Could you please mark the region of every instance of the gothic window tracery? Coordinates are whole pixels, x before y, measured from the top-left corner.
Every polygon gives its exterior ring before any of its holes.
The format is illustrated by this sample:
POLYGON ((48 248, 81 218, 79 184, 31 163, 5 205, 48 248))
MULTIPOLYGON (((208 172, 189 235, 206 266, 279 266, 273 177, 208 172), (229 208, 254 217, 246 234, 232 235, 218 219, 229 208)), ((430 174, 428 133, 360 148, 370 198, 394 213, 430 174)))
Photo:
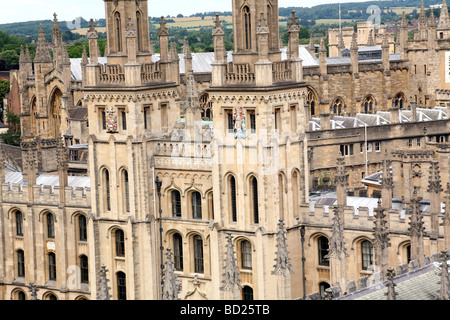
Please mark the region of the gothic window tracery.
POLYGON ((337 115, 342 115, 345 107, 344 101, 340 98, 336 98, 333 103, 331 107, 331 110, 332 114, 337 115))
POLYGON ((318 99, 316 95, 312 89, 308 88, 307 91, 307 100, 306 100, 308 107, 309 105, 310 113, 310 117, 316 116, 316 112, 318 112, 318 110, 316 109, 318 105, 318 99))
POLYGON ((245 6, 242 11, 243 12, 243 16, 244 28, 243 27, 244 34, 245 48, 246 50, 250 50, 252 48, 251 43, 251 15, 250 10, 248 6, 245 6))
POLYGON ((116 37, 117 45, 117 52, 121 52, 121 18, 120 13, 116 12, 115 15, 114 19, 115 21, 116 37))
POLYGON ((374 113, 375 105, 375 100, 373 96, 369 95, 364 100, 362 105, 363 107, 363 112, 366 114, 370 114, 374 113))
POLYGON ((200 102, 201 104, 202 110, 201 114, 202 120, 207 121, 213 121, 213 116, 212 103, 209 99, 209 95, 208 93, 204 93, 200 98, 200 102))
POLYGON ((402 93, 398 93, 393 100, 393 105, 394 107, 399 109, 403 109, 406 101, 405 95, 402 93))

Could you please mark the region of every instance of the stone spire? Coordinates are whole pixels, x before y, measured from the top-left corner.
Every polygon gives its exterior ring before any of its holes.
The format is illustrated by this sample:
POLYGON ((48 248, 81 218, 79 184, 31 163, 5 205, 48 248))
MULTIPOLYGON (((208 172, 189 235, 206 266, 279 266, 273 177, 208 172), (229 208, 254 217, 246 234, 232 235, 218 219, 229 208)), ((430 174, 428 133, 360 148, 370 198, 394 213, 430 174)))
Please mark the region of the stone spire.
POLYGON ((439 283, 440 287, 438 298, 438 300, 450 300, 450 279, 449 275, 448 268, 449 267, 447 262, 449 257, 448 256, 446 251, 442 251, 440 256, 441 260, 441 278, 439 283))
POLYGON ((109 291, 111 289, 107 283, 111 281, 107 278, 107 272, 110 270, 107 270, 105 265, 102 265, 102 266, 99 272, 98 290, 97 293, 97 300, 111 300, 111 297, 109 291))
POLYGON ((98 34, 95 28, 94 22, 92 18, 90 21, 89 29, 87 33, 87 37, 89 42, 90 64, 98 64, 98 59, 100 55, 99 53, 98 42, 98 34))
POLYGON ((388 281, 387 285, 388 291, 384 294, 387 296, 387 300, 391 301, 392 300, 396 300, 396 298, 398 295, 398 293, 396 293, 395 288, 397 286, 394 282, 395 276, 395 271, 393 268, 389 268, 387 271, 387 277, 388 281))
POLYGON ((427 31, 428 23, 427 18, 425 12, 424 6, 424 2, 422 1, 421 3, 421 7, 418 20, 418 25, 419 39, 422 40, 426 39, 427 35, 427 31))
MULTIPOLYGON (((337 161, 336 172, 335 177, 335 181, 337 197, 337 205, 341 207, 345 207, 347 204, 347 193, 348 181, 348 177, 345 170, 345 159, 344 157, 340 152, 337 161)), ((343 219, 342 215, 340 218, 343 219)))
POLYGON ((298 21, 298 19, 294 11, 293 10, 288 24, 289 39, 288 48, 288 58, 291 59, 298 59, 299 57, 299 39, 300 25, 298 21))
POLYGON ((434 15, 434 10, 432 9, 431 8, 430 17, 428 21, 428 24, 429 28, 436 29, 437 27, 436 23, 436 19, 434 15))
POLYGON ((374 241, 373 241, 375 257, 375 264, 381 272, 382 276, 385 276, 388 268, 389 259, 388 258, 388 249, 391 245, 390 243, 388 222, 387 220, 386 209, 381 206, 381 202, 378 202, 378 206, 375 210, 374 218, 375 216, 374 225, 374 241))
POLYGON ((357 33, 353 31, 352 38, 350 49, 351 61, 352 71, 355 77, 356 76, 357 76, 359 72, 359 49, 357 41, 357 33))
POLYGON ((52 32, 52 36, 53 46, 56 47, 60 47, 62 44, 62 34, 60 30, 56 13, 54 13, 53 28, 52 32))
POLYGON ((221 62, 227 62, 227 54, 225 49, 224 38, 224 34, 225 34, 223 26, 218 13, 216 16, 214 23, 214 26, 212 30, 212 34, 214 39, 214 45, 215 61, 216 63, 221 62))
POLYGON ((346 260, 349 255, 347 254, 345 246, 344 237, 343 227, 341 223, 340 212, 344 208, 337 207, 334 212, 333 222, 332 227, 332 232, 329 247, 329 251, 326 257, 330 260, 330 279, 332 286, 337 285, 341 288, 341 291, 345 291, 345 287, 347 283, 346 270, 346 260))
POLYGON ((346 49, 345 48, 345 44, 344 43, 342 31, 340 33, 339 31, 338 42, 338 52, 339 56, 342 56, 342 50, 346 49))
POLYGON ((402 29, 406 29, 408 28, 408 24, 406 16, 406 12, 404 10, 402 13, 402 17, 400 26, 402 29))
POLYGON ((84 44, 83 46, 82 57, 81 63, 82 67, 84 64, 84 66, 88 64, 89 62, 89 61, 86 48, 84 44))
POLYGON ((166 260, 165 264, 166 266, 164 270, 163 281, 162 296, 162 300, 179 300, 178 295, 177 278, 174 272, 174 263, 172 259, 172 253, 169 247, 166 254, 166 260))
POLYGON ((420 209, 422 198, 418 197, 416 189, 411 199, 411 213, 408 231, 409 231, 411 240, 411 260, 418 260, 420 266, 424 266, 424 227, 423 216, 420 209))
POLYGON ((448 8, 446 0, 443 0, 442 6, 440 14, 439 24, 438 25, 438 30, 445 30, 450 28, 450 21, 448 12, 448 8))
POLYGON ((368 47, 373 46, 375 46, 375 42, 373 33, 373 29, 371 29, 369 33, 368 41, 367 45, 368 47))
POLYGON ((168 43, 169 31, 167 27, 167 23, 165 21, 163 15, 160 22, 160 26, 158 30, 158 34, 160 41, 160 50, 161 62, 168 62, 169 60, 169 45, 168 43))
POLYGON ((30 283, 28 287, 31 294, 31 300, 40 300, 37 297, 37 292, 40 291, 34 283, 30 283))
POLYGON ((385 154, 383 161, 383 171, 381 184, 382 192, 382 207, 388 210, 392 208, 392 196, 394 184, 391 165, 393 161, 388 159, 388 153, 386 149, 385 154))
POLYGON ((271 274, 277 276, 277 296, 282 300, 290 300, 290 276, 293 272, 291 263, 290 262, 289 253, 287 249, 287 241, 286 237, 287 231, 285 227, 284 219, 280 219, 278 225, 276 233, 276 247, 277 249, 275 255, 276 255, 274 269, 271 274))
POLYGON ((308 50, 311 55, 311 56, 315 58, 316 56, 316 51, 314 41, 312 36, 311 34, 309 43, 308 47, 308 50))
POLYGON ((34 61, 36 63, 51 63, 52 61, 47 40, 46 41, 45 34, 41 23, 40 27, 37 44, 36 51, 36 53, 34 61))
POLYGON ((171 43, 170 50, 170 60, 173 61, 179 61, 179 58, 178 51, 176 43, 171 43))
POLYGON ((226 247, 225 266, 222 268, 226 271, 221 275, 223 276, 222 285, 219 289, 224 292, 224 298, 227 300, 235 300, 239 299, 238 295, 239 291, 242 287, 240 283, 239 274, 237 267, 234 248, 232 235, 230 233, 226 235, 227 243, 226 247))
POLYGON ((322 75, 327 75, 327 49, 325 43, 324 37, 321 37, 319 49, 319 61, 320 71, 322 75))
POLYGON ((428 188, 427 190, 430 195, 430 203, 431 225, 430 236, 435 240, 437 240, 439 233, 439 216, 441 213, 441 193, 443 190, 441 183, 441 179, 440 175, 439 164, 437 161, 431 162, 429 173, 428 188))
POLYGON ((444 238, 445 248, 450 248, 450 183, 447 184, 447 189, 445 192, 445 210, 442 224, 444 228, 444 238))

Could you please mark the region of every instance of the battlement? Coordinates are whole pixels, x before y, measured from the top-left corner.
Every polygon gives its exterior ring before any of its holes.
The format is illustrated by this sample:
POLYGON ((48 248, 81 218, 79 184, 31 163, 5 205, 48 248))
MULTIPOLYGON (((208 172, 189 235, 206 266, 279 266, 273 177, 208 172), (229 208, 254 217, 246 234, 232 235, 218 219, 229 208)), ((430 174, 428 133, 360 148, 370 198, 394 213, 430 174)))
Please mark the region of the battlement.
MULTIPOLYGON (((301 214, 297 219, 298 223, 304 225, 319 225, 327 227, 331 226, 333 222, 334 212, 337 206, 328 206, 320 204, 301 204, 301 214)), ((360 207, 346 206, 344 209, 344 220, 343 222, 346 229, 363 230, 373 230, 375 217, 373 210, 367 207, 360 207)), ((410 212, 407 210, 390 209, 387 213, 388 224, 391 232, 394 233, 404 233, 408 232, 410 218, 409 220, 410 212)), ((422 212, 423 220, 425 228, 425 236, 431 229, 431 216, 429 212, 422 212)))
MULTIPOLYGON (((51 206, 60 206, 60 194, 61 190, 59 186, 41 185, 36 185, 32 187, 33 197, 33 203, 43 204, 51 206)), ((65 205, 72 207, 91 207, 91 192, 90 188, 79 188, 67 187, 64 189, 65 201, 65 205)), ((27 185, 21 184, 2 184, 2 192, 3 202, 22 203, 29 203, 29 195, 30 189, 27 185)))

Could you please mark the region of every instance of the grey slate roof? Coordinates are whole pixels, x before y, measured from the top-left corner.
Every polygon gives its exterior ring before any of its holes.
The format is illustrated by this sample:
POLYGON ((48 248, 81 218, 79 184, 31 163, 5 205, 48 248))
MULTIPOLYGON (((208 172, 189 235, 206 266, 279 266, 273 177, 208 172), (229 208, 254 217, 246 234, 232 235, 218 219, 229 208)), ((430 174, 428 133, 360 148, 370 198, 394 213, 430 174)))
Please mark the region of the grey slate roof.
MULTIPOLYGON (((69 187, 78 188, 90 188, 90 177, 84 176, 68 176, 68 183, 69 187)), ((56 187, 60 186, 59 185, 59 175, 48 175, 42 174, 37 177, 36 181, 36 185, 56 187)), ((6 175, 5 176, 5 182, 8 184, 21 184, 25 185, 28 182, 23 180, 23 174, 20 172, 12 172, 8 170, 5 170, 6 175)))
MULTIPOLYGON (((440 274, 440 263, 432 262, 426 266, 399 276, 395 277, 394 282, 396 285, 395 289, 397 294, 396 300, 436 300, 439 292, 440 274)), ((379 283, 349 294, 335 299, 337 300, 387 300, 385 293, 387 292, 386 282, 379 283)))

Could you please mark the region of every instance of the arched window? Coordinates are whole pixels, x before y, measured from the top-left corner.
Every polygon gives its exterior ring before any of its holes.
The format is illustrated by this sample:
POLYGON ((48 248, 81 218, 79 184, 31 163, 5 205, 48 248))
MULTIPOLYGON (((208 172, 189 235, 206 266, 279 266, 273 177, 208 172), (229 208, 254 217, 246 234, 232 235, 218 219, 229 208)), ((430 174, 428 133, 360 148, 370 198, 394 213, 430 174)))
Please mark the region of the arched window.
POLYGON ((244 32, 245 49, 249 51, 252 47, 251 42, 251 15, 250 10, 248 6, 245 6, 243 9, 244 32))
POLYGON ((129 184, 129 180, 128 171, 126 170, 122 170, 122 195, 124 203, 123 202, 124 207, 124 211, 128 213, 130 212, 130 203, 129 184))
POLYGON ((372 114, 374 111, 375 104, 375 100, 373 96, 367 96, 364 100, 362 105, 363 105, 364 110, 363 110, 365 114, 372 114))
POLYGON ((118 293, 117 299, 120 300, 127 300, 126 285, 126 277, 125 273, 121 272, 117 272, 117 295, 118 293))
POLYGON ((394 107, 399 109, 403 109, 406 101, 405 95, 402 93, 398 93, 393 100, 393 105, 394 107))
POLYGON ((78 221, 79 237, 79 241, 87 241, 87 224, 86 217, 82 214, 81 213, 78 217, 78 221))
POLYGON ((203 246, 203 242, 202 238, 198 235, 197 235, 193 237, 194 258, 194 272, 197 273, 204 273, 204 267, 203 246))
POLYGON ((16 231, 16 236, 23 236, 23 215, 21 211, 16 211, 15 213, 16 231))
POLYGON ((48 276, 49 280, 54 281, 56 281, 56 258, 55 253, 51 252, 48 255, 48 276))
POLYGON ((209 99, 209 94, 207 93, 201 94, 200 101, 202 109, 201 115, 203 121, 213 121, 213 114, 212 107, 212 103, 209 99))
POLYGON ((408 265, 411 260, 411 245, 407 245, 405 248, 406 252, 406 257, 407 263, 408 265))
POLYGON ((138 47, 138 51, 142 51, 141 42, 142 41, 141 36, 141 24, 142 20, 141 18, 141 14, 138 10, 136 13, 136 23, 137 37, 138 47))
POLYGON ((329 242, 327 238, 323 236, 322 236, 318 238, 318 249, 319 265, 325 266, 329 266, 329 260, 326 256, 328 255, 329 246, 329 242))
POLYGON ((237 202, 236 185, 236 181, 234 177, 235 176, 230 175, 229 180, 229 184, 230 204, 232 219, 233 222, 237 222, 237 202))
POLYGON ((326 282, 321 282, 319 285, 319 287, 320 295, 322 299, 325 298, 325 290, 329 288, 330 288, 330 284, 329 284, 326 282))
POLYGON ((26 300, 26 296, 24 292, 20 290, 21 291, 17 291, 15 295, 17 300, 24 301, 26 300))
POLYGON ((125 256, 125 244, 124 233, 122 230, 118 229, 115 232, 115 242, 116 252, 116 256, 122 257, 125 256))
POLYGON ((317 100, 318 100, 316 95, 312 89, 308 88, 307 91, 307 104, 309 107, 310 113, 310 117, 316 116, 316 112, 319 110, 316 110, 317 104, 317 100))
POLYGON ((345 107, 343 100, 340 98, 338 98, 333 102, 332 107, 332 113, 335 115, 340 115, 342 114, 344 110, 344 105, 345 107))
POLYGON ((369 270, 369 269, 373 264, 373 246, 371 242, 366 240, 361 243, 361 250, 362 266, 362 270, 369 270))
POLYGON ((47 238, 50 239, 54 239, 55 237, 54 217, 55 216, 51 213, 47 213, 46 216, 47 234, 47 238))
POLYGON ((252 268, 252 246, 250 242, 246 240, 244 240, 240 242, 241 256, 241 268, 244 269, 251 270, 252 268))
POLYGON ((281 174, 280 173, 278 177, 279 203, 279 209, 280 219, 284 219, 284 192, 285 188, 284 183, 284 176, 281 174))
POLYGON ((242 290, 243 299, 244 301, 253 300, 253 290, 252 288, 248 286, 244 286, 242 290))
POLYGON ((111 211, 111 193, 110 178, 110 174, 108 169, 104 168, 102 172, 103 193, 104 197, 104 207, 105 211, 111 211))
POLYGON ((175 217, 181 218, 182 214, 181 209, 181 195, 179 191, 178 190, 174 190, 171 192, 172 208, 172 216, 175 217))
POLYGON ((253 222, 256 224, 260 223, 259 222, 259 210, 258 191, 258 182, 255 176, 250 179, 251 195, 251 204, 253 216, 253 222))
POLYGON ((17 253, 17 276, 22 278, 25 277, 25 266, 24 251, 22 250, 18 250, 17 253))
POLYGON ((58 300, 56 296, 54 294, 50 294, 46 297, 47 299, 45 300, 49 300, 54 301, 58 300))
POLYGON ((201 194, 198 192, 193 192, 191 193, 192 209, 192 217, 195 219, 202 219, 202 209, 201 194))
POLYGON ((292 175, 292 191, 294 211, 294 215, 298 213, 299 205, 299 175, 297 171, 294 171, 292 175))
POLYGON ((182 238, 180 234, 176 233, 173 236, 174 257, 174 266, 175 270, 179 271, 183 271, 183 247, 182 238))
POLYGON ((81 279, 81 283, 89 283, 89 273, 88 260, 87 256, 83 255, 81 256, 80 257, 80 261, 81 279))
POLYGON ((57 88, 53 94, 51 101, 51 120, 50 118, 52 131, 51 134, 55 137, 59 137, 60 135, 61 120, 62 100, 62 92, 58 89, 57 88))
POLYGON ((117 52, 119 52, 122 50, 121 47, 121 33, 122 35, 121 28, 121 20, 120 13, 117 12, 115 15, 115 21, 116 27, 115 25, 116 30, 117 48, 117 52))

